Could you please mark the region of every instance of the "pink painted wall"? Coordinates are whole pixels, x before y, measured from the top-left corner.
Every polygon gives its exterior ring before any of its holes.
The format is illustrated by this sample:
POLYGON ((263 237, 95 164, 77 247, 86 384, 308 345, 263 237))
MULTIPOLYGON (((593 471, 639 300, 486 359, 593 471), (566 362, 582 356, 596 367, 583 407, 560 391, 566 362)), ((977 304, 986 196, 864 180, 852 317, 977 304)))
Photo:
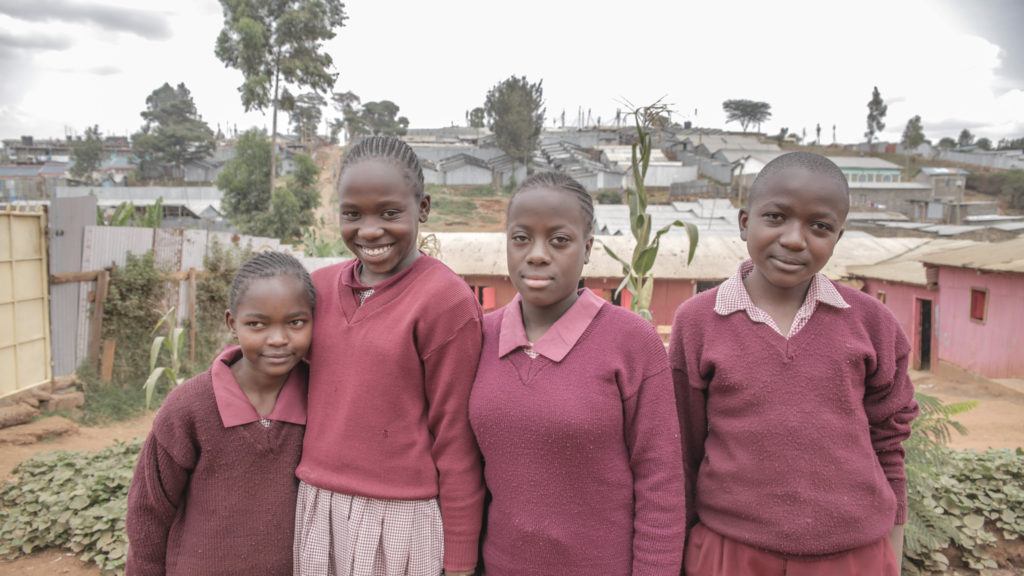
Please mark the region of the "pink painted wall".
POLYGON ((865 279, 862 291, 877 299, 880 291, 885 292, 885 304, 893 313, 911 344, 911 366, 916 369, 921 369, 921 339, 920 300, 930 300, 932 307, 931 368, 935 367, 939 358, 937 351, 938 342, 937 333, 937 307, 939 300, 939 293, 919 286, 885 281, 876 279, 865 279))
POLYGON ((966 369, 990 378, 1024 378, 1024 274, 993 274, 964 269, 940 267, 938 280, 941 294, 938 318, 938 331, 940 358, 966 369), (970 294, 972 288, 988 289, 986 317, 984 322, 973 321, 970 316, 970 294))
MULTIPOLYGON (((652 297, 652 313, 656 325, 670 325, 677 307, 694 293, 694 283, 688 280, 675 280, 657 279, 652 297)), ((502 276, 464 276, 465 281, 472 286, 486 286, 495 288, 496 307, 503 306, 512 300, 517 292, 508 277, 502 276)), ((622 279, 600 279, 588 278, 584 280, 584 285, 610 301, 614 291, 618 286, 622 279)))

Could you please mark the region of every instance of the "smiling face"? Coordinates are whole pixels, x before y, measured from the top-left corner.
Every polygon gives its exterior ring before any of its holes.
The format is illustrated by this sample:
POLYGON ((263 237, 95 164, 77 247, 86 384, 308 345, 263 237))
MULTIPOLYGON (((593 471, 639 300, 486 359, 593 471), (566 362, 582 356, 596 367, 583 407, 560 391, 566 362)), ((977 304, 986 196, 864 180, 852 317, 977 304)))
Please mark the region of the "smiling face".
POLYGON ((313 310, 304 284, 297 278, 286 274, 271 277, 254 279, 247 287, 232 311, 226 312, 226 321, 230 330, 236 335, 243 354, 240 370, 262 380, 284 378, 306 354, 311 343, 313 310))
POLYGON ((362 281, 371 286, 407 268, 418 257, 417 242, 419 223, 426 222, 430 207, 429 194, 417 199, 414 189, 398 166, 388 161, 370 159, 348 166, 343 172, 339 184, 340 215, 341 235, 346 245, 362 263, 362 281))
POLYGON ((849 205, 846 193, 833 178, 801 168, 790 168, 773 175, 753 196, 748 207, 740 210, 739 219, 740 230, 754 264, 754 271, 774 287, 784 289, 801 289, 827 264, 842 233, 849 205))
POLYGON ((574 193, 545 187, 537 187, 520 191, 514 197, 508 210, 507 239, 507 261, 510 278, 523 300, 524 308, 547 309, 557 308, 564 311, 576 300, 577 288, 583 267, 588 260, 593 241, 585 215, 578 199, 574 198, 574 193))

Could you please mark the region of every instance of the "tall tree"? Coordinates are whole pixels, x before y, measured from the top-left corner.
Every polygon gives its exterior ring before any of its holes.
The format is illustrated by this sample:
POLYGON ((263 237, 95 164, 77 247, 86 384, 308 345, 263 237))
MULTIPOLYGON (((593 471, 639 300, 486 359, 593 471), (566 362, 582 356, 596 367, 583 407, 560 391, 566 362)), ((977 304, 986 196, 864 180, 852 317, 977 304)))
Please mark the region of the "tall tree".
POLYGON ((224 17, 224 25, 217 39, 215 53, 226 66, 239 69, 245 78, 239 90, 245 111, 272 109, 272 126, 270 154, 270 187, 274 186, 276 175, 276 156, 277 114, 279 109, 288 110, 294 99, 286 86, 306 87, 317 93, 327 93, 332 89, 337 75, 332 72, 333 58, 322 50, 322 43, 335 37, 335 29, 342 27, 346 18, 341 0, 221 0, 224 17))
POLYGON ((957 143, 953 138, 949 137, 942 137, 936 145, 940 148, 947 149, 951 149, 956 147, 957 143))
POLYGON ((71 148, 71 157, 74 163, 70 170, 70 174, 77 179, 86 180, 91 180, 93 172, 99 169, 103 158, 103 148, 102 137, 97 124, 86 129, 83 140, 75 141, 71 148))
POLYGON ((978 138, 975 143, 978 148, 984 151, 988 151, 992 150, 992 143, 990 139, 986 137, 978 138))
POLYGON ((975 139, 974 135, 966 128, 959 133, 957 140, 957 145, 961 147, 969 146, 973 144, 975 139))
POLYGON ((332 131, 335 135, 343 129, 346 135, 346 142, 351 143, 353 137, 357 135, 365 133, 359 117, 359 112, 361 104, 360 98, 354 92, 348 91, 346 92, 337 92, 332 95, 332 103, 335 110, 342 113, 342 118, 332 121, 332 131))
POLYGON ((901 139, 901 143, 906 151, 912 151, 925 142, 925 136, 923 130, 922 121, 920 115, 914 115, 907 123, 901 139))
POLYGON ((815 143, 816 145, 820 145, 821 126, 820 123, 816 123, 816 138, 815 143))
POLYGON ((876 85, 873 89, 872 98, 867 104, 868 109, 867 122, 867 129, 865 136, 869 145, 872 144, 875 134, 880 133, 885 127, 884 118, 887 112, 887 106, 884 102, 876 85))
POLYGON ((770 104, 763 102, 744 99, 731 99, 723 102, 722 107, 727 116, 726 122, 739 122, 743 131, 746 132, 748 127, 753 124, 758 126, 772 117, 770 104))
POLYGON ((512 76, 492 87, 486 95, 484 107, 489 127, 494 134, 497 146, 510 157, 523 162, 524 166, 529 170, 529 159, 537 146, 545 115, 542 82, 530 83, 525 76, 521 77, 512 76))
POLYGON ((315 136, 320 122, 323 116, 323 108, 326 104, 325 98, 316 92, 307 92, 296 97, 293 109, 290 116, 291 122, 295 133, 303 143, 311 142, 315 136))
POLYGON ((210 155, 215 145, 215 136, 208 124, 199 115, 190 92, 182 82, 173 88, 169 83, 164 83, 147 97, 145 110, 140 114, 146 123, 132 138, 133 151, 140 160, 144 172, 157 166, 166 174, 166 166, 172 166, 175 170, 175 176, 181 177, 183 166, 188 162, 202 159, 210 155))
POLYGON ((486 114, 484 107, 476 107, 466 113, 466 117, 469 127, 476 128, 482 128, 485 126, 486 114))
POLYGON ((405 116, 397 116, 401 107, 389 100, 383 100, 378 102, 373 101, 365 103, 359 113, 360 123, 363 129, 374 135, 381 135, 400 136, 405 135, 410 121, 405 116))
POLYGON ((301 237, 302 228, 313 223, 313 212, 319 202, 319 195, 316 187, 319 169, 308 155, 295 156, 296 170, 292 175, 283 179, 284 183, 271 191, 269 157, 271 141, 263 131, 254 129, 242 134, 238 139, 235 157, 227 163, 218 177, 217 186, 224 194, 222 203, 227 217, 244 233, 276 237, 286 241, 294 241, 301 237))

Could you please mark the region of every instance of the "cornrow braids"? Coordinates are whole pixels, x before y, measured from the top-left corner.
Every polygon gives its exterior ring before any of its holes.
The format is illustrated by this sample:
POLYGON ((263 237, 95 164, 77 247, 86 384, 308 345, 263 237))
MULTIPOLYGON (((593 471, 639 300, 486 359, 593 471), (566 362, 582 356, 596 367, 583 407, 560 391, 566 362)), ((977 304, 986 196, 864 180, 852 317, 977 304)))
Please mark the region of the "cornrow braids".
POLYGON ((389 136, 370 136, 362 139, 357 143, 345 154, 340 167, 338 182, 341 183, 341 176, 348 167, 366 160, 378 160, 391 162, 402 170, 405 177, 414 190, 417 201, 424 196, 424 177, 420 162, 414 150, 406 143, 397 137, 389 136))
POLYGON ((300 281, 308 299, 311 309, 315 309, 316 301, 316 292, 310 275, 299 260, 287 253, 272 251, 259 253, 242 264, 235 276, 230 289, 229 302, 229 308, 232 313, 236 313, 238 304, 244 296, 249 287, 255 280, 283 276, 290 276, 300 281))
POLYGON ((555 171, 545 171, 532 174, 525 179, 512 195, 509 201, 509 208, 517 195, 524 191, 536 188, 548 188, 574 194, 581 205, 586 223, 586 231, 588 235, 592 233, 594 224, 594 207, 593 198, 583 185, 573 178, 564 173, 555 171))

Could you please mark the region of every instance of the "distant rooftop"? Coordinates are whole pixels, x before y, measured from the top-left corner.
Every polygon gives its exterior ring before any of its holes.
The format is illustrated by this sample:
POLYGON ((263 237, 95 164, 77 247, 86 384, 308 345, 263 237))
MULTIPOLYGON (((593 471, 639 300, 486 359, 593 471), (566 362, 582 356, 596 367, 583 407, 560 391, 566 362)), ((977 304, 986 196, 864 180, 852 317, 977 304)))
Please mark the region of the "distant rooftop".
POLYGON ((873 157, 847 156, 829 156, 828 158, 842 169, 880 169, 901 170, 901 167, 895 164, 879 158, 873 157))

